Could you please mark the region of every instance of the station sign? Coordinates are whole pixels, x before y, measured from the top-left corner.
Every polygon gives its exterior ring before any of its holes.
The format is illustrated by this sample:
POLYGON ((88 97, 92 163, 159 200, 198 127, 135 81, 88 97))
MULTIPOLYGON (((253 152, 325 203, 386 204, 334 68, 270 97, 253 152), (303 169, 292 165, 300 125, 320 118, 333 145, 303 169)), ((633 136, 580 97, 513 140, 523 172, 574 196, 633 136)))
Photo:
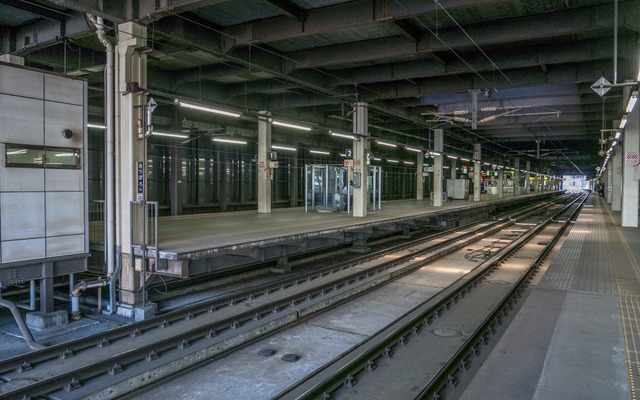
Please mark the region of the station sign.
POLYGON ((353 157, 353 150, 352 148, 348 148, 346 149, 345 150, 345 158, 352 159, 353 157))
POLYGON ((270 161, 269 164, 269 168, 278 168, 278 162, 276 161, 270 161))
POLYGON ((144 201, 144 165, 142 161, 137 161, 137 186, 136 201, 144 201))

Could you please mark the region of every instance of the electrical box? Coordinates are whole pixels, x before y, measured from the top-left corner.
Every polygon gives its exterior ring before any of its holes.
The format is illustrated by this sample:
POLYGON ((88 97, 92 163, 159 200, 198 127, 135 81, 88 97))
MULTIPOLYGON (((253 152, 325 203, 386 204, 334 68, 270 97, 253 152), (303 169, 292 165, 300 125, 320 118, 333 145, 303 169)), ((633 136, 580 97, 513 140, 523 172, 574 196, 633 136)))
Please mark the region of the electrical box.
POLYGON ((361 172, 354 172, 353 175, 352 184, 353 188, 361 188, 361 172))

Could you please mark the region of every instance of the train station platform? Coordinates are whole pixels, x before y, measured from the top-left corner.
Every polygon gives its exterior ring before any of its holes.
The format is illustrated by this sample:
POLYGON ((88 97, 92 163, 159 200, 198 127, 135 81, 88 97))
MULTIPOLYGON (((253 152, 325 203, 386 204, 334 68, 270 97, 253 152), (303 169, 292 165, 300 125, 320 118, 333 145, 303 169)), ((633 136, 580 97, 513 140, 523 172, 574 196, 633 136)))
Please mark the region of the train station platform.
POLYGON ((485 362, 465 390, 461 399, 533 399, 537 400, 634 399, 639 395, 640 339, 640 228, 620 228, 620 212, 612 212, 604 199, 593 193, 589 198, 572 229, 560 243, 555 258, 542 268, 529 289, 529 295, 485 362))
MULTIPOLYGON (((220 268, 237 266, 239 262, 246 263, 281 258, 311 250, 350 242, 355 247, 366 251, 366 239, 385 233, 403 231, 429 226, 434 228, 445 229, 472 222, 497 210, 524 203, 534 198, 547 199, 563 192, 547 192, 516 196, 505 196, 501 200, 495 195, 482 195, 480 203, 469 200, 457 200, 445 201, 441 207, 434 207, 430 200, 408 200, 384 202, 380 210, 369 211, 367 217, 357 218, 345 213, 305 212, 303 208, 274 209, 270 214, 261 214, 251 211, 160 217, 158 223, 159 258, 167 260, 199 260, 216 257, 216 265, 220 268)), ((192 269, 198 270, 198 265, 191 265, 192 269)))

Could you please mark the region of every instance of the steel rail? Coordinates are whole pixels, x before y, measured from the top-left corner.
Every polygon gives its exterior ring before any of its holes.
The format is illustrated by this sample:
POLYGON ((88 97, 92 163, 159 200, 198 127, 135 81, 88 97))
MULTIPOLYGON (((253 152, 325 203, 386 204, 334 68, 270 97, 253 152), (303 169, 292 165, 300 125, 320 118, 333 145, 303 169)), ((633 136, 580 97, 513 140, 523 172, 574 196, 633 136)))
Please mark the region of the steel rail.
POLYGON ((374 369, 376 365, 376 360, 382 357, 391 355, 394 345, 404 343, 409 336, 419 332, 429 325, 431 320, 450 308, 452 304, 459 301, 479 285, 481 279, 487 274, 493 271, 501 261, 510 256, 545 227, 552 222, 554 217, 564 212, 580 198, 578 198, 529 231, 499 252, 478 266, 468 275, 460 279, 446 289, 431 298, 424 303, 415 307, 391 323, 361 344, 341 356, 328 365, 277 395, 275 399, 300 399, 331 398, 330 394, 342 385, 350 386, 356 383, 356 375, 361 371, 374 369))
MULTIPOLYGON (((308 281, 366 262, 374 260, 385 256, 463 230, 473 226, 491 221, 487 226, 481 227, 477 231, 487 230, 506 220, 514 219, 546 206, 547 202, 531 206, 514 214, 495 220, 491 218, 476 222, 397 245, 389 248, 302 275, 274 283, 267 283, 251 288, 244 293, 227 295, 218 299, 176 310, 144 321, 140 321, 112 329, 106 332, 93 334, 84 338, 48 347, 44 349, 0 361, 0 375, 16 370, 30 369, 39 363, 57 358, 66 353, 75 353, 94 346, 105 339, 111 342, 127 337, 134 332, 142 332, 156 328, 165 321, 170 323, 182 319, 189 314, 198 315, 208 312, 212 309, 220 309, 249 299, 254 299, 265 294, 272 293, 297 285, 301 282, 308 281)), ((378 269, 394 265, 409 258, 409 255, 381 264, 378 269)), ((473 235, 476 232, 469 232, 453 239, 459 239, 473 235)), ((445 246, 446 242, 437 246, 445 246)), ((359 272, 354 274, 362 274, 363 270, 359 272)), ((427 250, 433 250, 434 246, 427 250)))
MULTIPOLYGON (((372 271, 364 270, 328 283, 321 287, 311 288, 306 291, 288 296, 255 309, 178 334, 161 342, 152 343, 139 348, 130 350, 116 356, 108 357, 91 365, 50 378, 3 394, 3 398, 21 399, 25 396, 44 395, 65 388, 70 391, 81 382, 106 373, 113 374, 130 364, 145 359, 151 354, 155 354, 187 344, 195 340, 212 337, 228 329, 234 329, 248 321, 260 319, 266 314, 277 313, 279 309, 324 295, 332 291, 339 290, 364 277, 369 277, 372 271)), ((147 330, 165 326, 185 318, 194 318, 203 313, 213 312, 221 307, 232 306, 242 300, 251 300, 255 297, 250 293, 240 296, 236 294, 216 301, 190 307, 185 310, 177 310, 168 314, 122 327, 77 341, 58 345, 39 352, 32 353, 4 361, 1 365, 5 373, 15 369, 20 372, 36 367, 38 363, 59 357, 64 358, 72 356, 77 352, 90 347, 106 347, 113 341, 124 337, 141 335, 147 330)), ((381 272, 415 257, 417 254, 410 254, 374 267, 375 272, 381 272)), ((425 253, 478 232, 472 231, 453 238, 441 244, 432 245, 420 251, 425 253)), ((478 230, 483 231, 504 222, 504 226, 495 229, 501 229, 516 222, 514 218, 507 220, 496 221, 478 230)), ((434 238, 429 237, 396 246, 397 250, 418 245, 434 238)), ((308 276, 303 280, 299 278, 287 282, 291 285, 297 285, 302 281, 307 281, 323 276, 323 271, 314 277, 308 276)), ((352 260, 339 267, 332 267, 329 273, 346 268, 354 264, 352 260)), ((434 235, 438 237, 464 229, 464 227, 434 235)), ((367 261, 391 252, 385 250, 377 257, 364 257, 367 261)), ((283 283, 272 291, 285 289, 287 284, 283 283)), ((422 260, 421 265, 431 260, 422 260)), ((273 283, 266 285, 273 288, 273 283)), ((266 294, 268 290, 259 294, 266 294)))
POLYGON ((479 347, 487 342, 486 337, 495 331, 495 324, 502 324, 502 318, 507 316, 506 308, 512 308, 515 298, 520 296, 532 276, 555 245, 565 230, 572 222, 588 197, 584 196, 581 201, 549 242, 535 259, 530 263, 525 272, 518 280, 513 287, 494 308, 487 318, 473 332, 459 349, 446 363, 442 368, 421 390, 415 399, 442 399, 442 391, 449 387, 456 387, 455 375, 462 369, 470 368, 468 360, 473 357, 477 356, 479 347))

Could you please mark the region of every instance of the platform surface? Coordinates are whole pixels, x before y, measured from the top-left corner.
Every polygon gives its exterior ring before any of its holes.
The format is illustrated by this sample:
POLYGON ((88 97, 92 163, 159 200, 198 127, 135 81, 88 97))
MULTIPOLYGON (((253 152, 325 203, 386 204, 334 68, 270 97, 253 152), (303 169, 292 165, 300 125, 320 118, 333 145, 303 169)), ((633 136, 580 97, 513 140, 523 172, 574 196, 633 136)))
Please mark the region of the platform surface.
POLYGON ((331 213, 311 211, 305 213, 303 207, 293 208, 273 209, 270 214, 259 214, 254 210, 222 213, 184 215, 159 218, 158 229, 161 258, 189 258, 214 249, 223 249, 236 246, 262 243, 280 238, 291 238, 301 235, 326 234, 337 231, 404 220, 454 209, 463 210, 494 203, 516 201, 523 198, 538 195, 548 195, 552 192, 515 196, 505 196, 501 199, 494 195, 482 195, 480 203, 469 200, 456 200, 443 202, 442 207, 434 207, 430 200, 409 200, 382 202, 382 210, 368 211, 367 217, 357 218, 345 213, 331 213))
POLYGON ((464 392, 461 399, 501 399, 570 400, 601 399, 618 400, 635 399, 639 395, 638 350, 635 345, 640 343, 640 266, 640 228, 620 228, 620 213, 612 212, 604 200, 595 193, 590 197, 570 232, 562 242, 556 256, 534 282, 529 295, 490 355, 464 392))

